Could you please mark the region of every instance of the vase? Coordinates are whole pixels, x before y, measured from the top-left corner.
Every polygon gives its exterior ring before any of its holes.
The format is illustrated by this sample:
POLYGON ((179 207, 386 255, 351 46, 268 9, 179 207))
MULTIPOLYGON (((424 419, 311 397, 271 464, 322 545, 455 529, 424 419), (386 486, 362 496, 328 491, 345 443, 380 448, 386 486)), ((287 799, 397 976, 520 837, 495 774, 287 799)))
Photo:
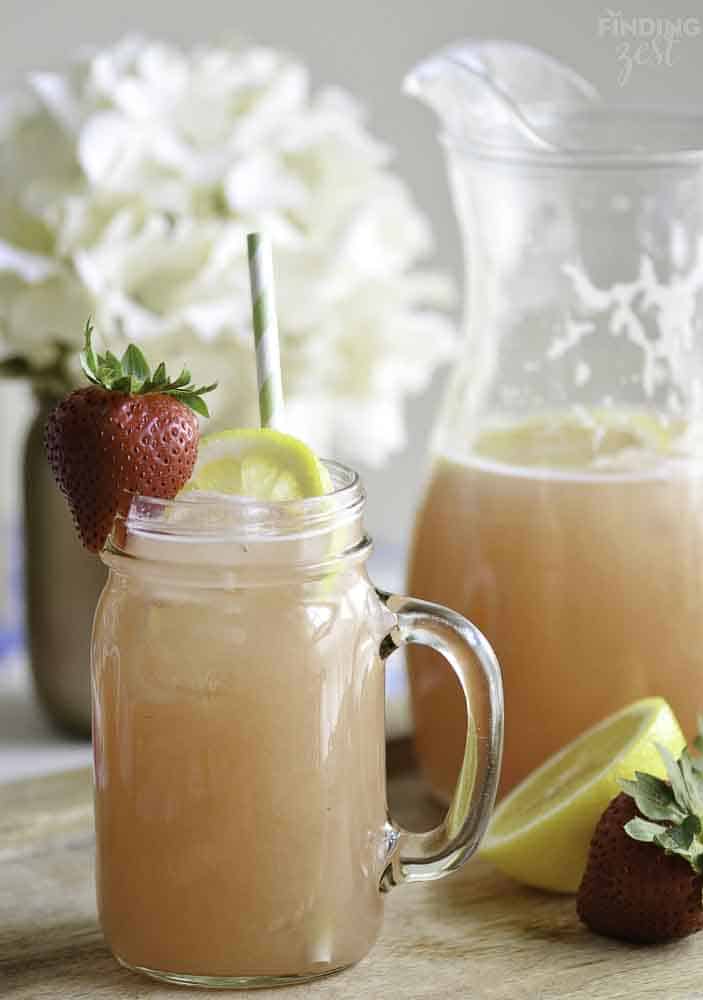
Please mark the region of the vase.
POLYGON ((86 737, 90 736, 90 643, 93 613, 105 580, 105 570, 100 560, 83 548, 76 533, 66 501, 55 482, 44 449, 44 430, 48 413, 56 401, 52 396, 36 396, 36 412, 27 435, 24 462, 24 552, 27 644, 32 676, 39 700, 54 723, 67 733, 86 737))

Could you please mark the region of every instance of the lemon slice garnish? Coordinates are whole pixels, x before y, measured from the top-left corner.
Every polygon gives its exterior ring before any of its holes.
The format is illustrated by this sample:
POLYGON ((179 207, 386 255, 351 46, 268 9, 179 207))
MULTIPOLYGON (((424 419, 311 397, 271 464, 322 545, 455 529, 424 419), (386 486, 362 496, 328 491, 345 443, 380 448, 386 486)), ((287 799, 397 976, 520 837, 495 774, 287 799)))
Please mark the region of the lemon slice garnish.
POLYGON ((332 486, 328 471, 310 448, 297 438, 271 429, 235 429, 204 436, 199 443, 198 458, 193 475, 184 490, 237 495, 264 501, 285 501, 320 496, 330 492, 332 486))

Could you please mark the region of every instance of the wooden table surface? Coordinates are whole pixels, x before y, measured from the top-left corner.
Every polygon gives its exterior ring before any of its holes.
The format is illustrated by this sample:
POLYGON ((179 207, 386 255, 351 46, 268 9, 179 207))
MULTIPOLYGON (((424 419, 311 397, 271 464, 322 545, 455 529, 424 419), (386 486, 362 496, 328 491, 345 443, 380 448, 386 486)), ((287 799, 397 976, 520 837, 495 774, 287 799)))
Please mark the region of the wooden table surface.
MULTIPOLYGON (((256 1000, 309 997, 313 1000, 420 1000, 426 998, 493 998, 563 1000, 570 998, 643 998, 703 1000, 703 934, 669 946, 652 948, 627 946, 591 935, 576 919, 573 898, 544 894, 521 887, 495 872, 486 862, 474 858, 462 872, 440 883, 399 887, 388 896, 384 929, 374 951, 356 967, 318 982, 285 989, 238 993, 256 1000)), ((165 987, 118 968, 105 947, 97 925, 93 889, 93 842, 90 773, 84 770, 0 786, 0 997, 10 1000, 122 1000, 203 998, 203 991, 165 987)), ((391 801, 405 822, 431 824, 436 810, 421 795, 416 779, 405 776, 391 780, 391 801)))

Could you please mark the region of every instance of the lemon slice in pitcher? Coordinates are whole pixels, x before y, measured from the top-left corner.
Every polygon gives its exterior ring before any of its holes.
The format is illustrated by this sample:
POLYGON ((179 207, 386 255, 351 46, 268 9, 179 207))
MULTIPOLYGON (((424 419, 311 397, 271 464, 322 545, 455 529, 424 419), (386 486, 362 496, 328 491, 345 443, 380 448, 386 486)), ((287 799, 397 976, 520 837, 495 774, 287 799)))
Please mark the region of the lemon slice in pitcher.
POLYGON ((238 495, 264 501, 281 501, 301 499, 323 495, 331 491, 332 485, 328 471, 309 447, 293 436, 271 429, 244 428, 224 431, 205 436, 200 440, 197 461, 193 474, 183 492, 199 491, 238 495))
POLYGON ((672 710, 662 698, 652 697, 635 702, 589 729, 534 771, 508 794, 495 811, 481 847, 481 854, 506 874, 528 885, 560 892, 577 892, 586 863, 590 841, 599 818, 612 798, 620 791, 619 778, 633 778, 636 769, 666 778, 664 765, 656 749, 656 744, 663 745, 677 758, 686 742, 672 710))
POLYGON ((483 429, 474 446, 474 451, 480 456, 506 464, 536 467, 547 466, 562 468, 618 468, 675 455, 688 427, 683 420, 664 420, 646 412, 598 408, 590 410, 584 408, 578 412, 547 412, 536 415, 512 426, 483 429))

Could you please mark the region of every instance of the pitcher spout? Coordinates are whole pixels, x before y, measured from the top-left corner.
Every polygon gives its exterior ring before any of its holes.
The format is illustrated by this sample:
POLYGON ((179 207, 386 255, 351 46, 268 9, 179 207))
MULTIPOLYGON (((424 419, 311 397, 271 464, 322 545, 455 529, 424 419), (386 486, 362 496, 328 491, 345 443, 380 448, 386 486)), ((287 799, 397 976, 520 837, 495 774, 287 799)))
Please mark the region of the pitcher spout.
POLYGON ((469 40, 441 50, 414 67, 404 80, 404 92, 427 103, 441 119, 445 138, 452 144, 549 151, 559 149, 530 114, 530 108, 547 104, 584 104, 600 99, 594 87, 574 71, 546 54, 528 46, 508 41, 469 40))

